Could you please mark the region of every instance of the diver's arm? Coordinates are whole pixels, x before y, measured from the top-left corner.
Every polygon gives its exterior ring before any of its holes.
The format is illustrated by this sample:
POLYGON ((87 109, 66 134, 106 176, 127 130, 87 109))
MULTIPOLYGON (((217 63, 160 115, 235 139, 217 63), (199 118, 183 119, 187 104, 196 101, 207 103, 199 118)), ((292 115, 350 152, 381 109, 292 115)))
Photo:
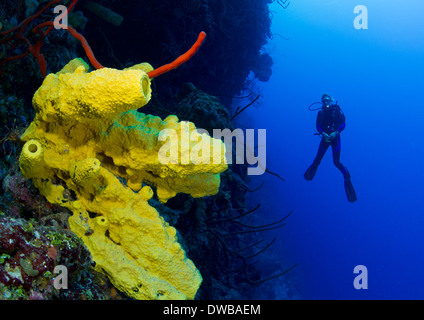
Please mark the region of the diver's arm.
POLYGON ((320 135, 323 131, 322 123, 323 121, 323 115, 322 111, 319 111, 317 116, 316 123, 316 129, 320 135))
POLYGON ((339 124, 340 124, 337 130, 338 134, 339 133, 344 130, 346 125, 345 120, 345 116, 341 109, 340 108, 339 106, 340 113, 339 114, 339 124))
POLYGON ((329 137, 331 140, 335 138, 339 133, 340 135, 340 132, 344 130, 345 126, 345 122, 343 122, 338 128, 337 130, 332 132, 333 133, 330 133, 329 137))
POLYGON ((336 120, 333 127, 334 132, 333 130, 334 135, 338 134, 345 129, 346 124, 345 121, 345 117, 343 112, 339 106, 337 105, 333 106, 338 109, 338 113, 336 117, 336 120))

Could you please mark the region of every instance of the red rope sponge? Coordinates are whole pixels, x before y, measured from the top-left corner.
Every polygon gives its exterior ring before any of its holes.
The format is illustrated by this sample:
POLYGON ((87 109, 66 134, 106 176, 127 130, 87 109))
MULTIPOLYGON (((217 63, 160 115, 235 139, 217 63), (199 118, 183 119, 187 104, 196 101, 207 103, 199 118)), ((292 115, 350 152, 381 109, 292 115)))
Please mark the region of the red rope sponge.
POLYGON ((158 68, 147 73, 150 79, 151 79, 163 74, 176 68, 187 61, 194 56, 194 55, 198 50, 206 37, 206 33, 203 31, 201 31, 197 39, 197 40, 191 48, 185 53, 177 58, 177 59, 170 63, 162 66, 158 68))
MULTIPOLYGON (((14 42, 15 38, 27 46, 27 50, 23 53, 18 55, 0 58, 0 67, 7 62, 25 57, 26 55, 31 54, 36 58, 40 66, 40 70, 43 77, 46 78, 47 69, 47 65, 43 55, 40 51, 44 40, 54 27, 54 21, 47 21, 36 26, 32 30, 33 33, 38 33, 40 37, 38 41, 33 45, 23 34, 29 23, 37 18, 52 5, 59 3, 64 0, 52 0, 37 13, 27 18, 15 27, 9 30, 0 32, 0 37, 6 37, 2 39, 0 38, 0 45, 8 45, 13 51, 19 42, 14 42), (17 30, 17 34, 13 34, 11 33, 17 30), (44 31, 42 28, 49 27, 44 31)), ((202 44, 206 36, 206 34, 203 30, 199 35, 197 40, 191 48, 185 53, 172 62, 149 72, 148 75, 151 79, 163 74, 178 67, 190 59, 198 50, 202 44)), ((97 69, 105 67, 99 63, 95 57, 93 52, 86 39, 72 27, 67 26, 66 30, 81 43, 91 64, 97 69)), ((79 0, 72 0, 72 1, 68 8, 68 13, 71 11, 78 1, 79 0)))
POLYGON ((68 26, 68 27, 67 31, 75 38, 79 40, 84 49, 87 56, 91 64, 97 69, 105 68, 100 64, 95 57, 93 52, 86 39, 72 27, 68 26))

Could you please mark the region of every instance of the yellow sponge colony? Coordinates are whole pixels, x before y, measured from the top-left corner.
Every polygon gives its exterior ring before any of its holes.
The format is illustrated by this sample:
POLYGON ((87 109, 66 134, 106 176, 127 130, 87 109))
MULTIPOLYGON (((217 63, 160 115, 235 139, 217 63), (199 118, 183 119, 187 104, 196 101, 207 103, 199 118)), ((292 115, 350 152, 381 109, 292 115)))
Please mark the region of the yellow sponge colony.
POLYGON ((133 69, 119 70, 108 68, 99 69, 94 72, 88 73, 86 64, 80 59, 76 59, 66 66, 57 74, 49 74, 33 97, 33 104, 40 118, 49 122, 56 120, 64 122, 71 122, 93 120, 99 122, 103 119, 109 119, 122 112, 143 106, 150 100, 151 91, 150 86, 150 79, 142 69, 133 69))
POLYGON ((26 178, 33 178, 33 183, 50 202, 69 208, 74 214, 69 220, 72 231, 81 237, 92 254, 96 270, 107 275, 115 286, 129 296, 138 299, 193 299, 202 281, 201 275, 178 243, 175 229, 167 224, 153 207, 146 202, 154 195, 151 187, 156 189, 159 200, 165 202, 181 191, 197 198, 218 193, 220 181, 219 174, 227 169, 224 144, 220 141, 198 133, 193 123, 179 122, 177 117, 171 116, 163 120, 158 117, 136 112, 150 100, 150 80, 146 73, 152 69, 150 65, 143 64, 122 70, 105 68, 88 73, 87 65, 80 59, 74 59, 57 74, 49 74, 33 97, 33 104, 37 112, 36 117, 22 137, 25 142, 20 158, 20 168, 26 178), (158 139, 166 129, 172 131, 177 139, 173 141, 178 161, 165 162, 160 160, 160 155, 171 139, 158 139), (198 139, 206 143, 199 156, 211 161, 186 161, 181 161, 187 152, 194 151, 199 145, 198 139), (187 143, 182 142, 186 136, 190 138, 187 143))

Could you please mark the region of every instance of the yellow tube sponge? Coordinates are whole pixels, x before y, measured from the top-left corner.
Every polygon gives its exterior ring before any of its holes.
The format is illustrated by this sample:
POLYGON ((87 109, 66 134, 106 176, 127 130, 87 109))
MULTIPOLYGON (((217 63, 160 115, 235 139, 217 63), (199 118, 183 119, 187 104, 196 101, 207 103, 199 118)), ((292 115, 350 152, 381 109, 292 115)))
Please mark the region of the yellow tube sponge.
POLYGON ((44 162, 44 150, 40 143, 36 140, 32 139, 23 146, 19 160, 20 165, 20 169, 24 176, 28 178, 34 178, 43 176, 44 162))
MULTIPOLYGON (((80 121, 109 119, 116 115, 125 111, 138 108, 144 106, 150 99, 151 92, 150 85, 150 80, 146 73, 140 69, 135 69, 119 70, 108 68, 99 69, 94 72, 87 73, 86 66, 81 65, 71 72, 60 72, 57 74, 49 74, 45 79, 42 86, 38 89, 33 98, 33 105, 37 112, 39 117, 45 121, 53 122, 53 120, 66 121, 80 121)), ((65 70, 72 70, 74 66, 71 67, 65 66, 65 70)))
POLYGON ((107 275, 115 286, 129 296, 138 299, 193 299, 202 281, 202 277, 191 260, 187 258, 177 239, 176 230, 166 222, 148 202, 153 196, 153 186, 160 201, 165 202, 180 192, 199 197, 216 194, 220 184, 220 173, 227 169, 224 142, 199 133, 193 123, 178 120, 175 115, 163 119, 135 111, 150 100, 150 80, 146 73, 152 68, 148 63, 121 70, 105 68, 88 73, 88 66, 80 59, 75 59, 56 74, 49 74, 32 98, 37 115, 21 138, 25 143, 20 158, 20 167, 25 177, 33 178, 33 183, 49 201, 67 208, 73 212, 69 222, 72 231, 81 237, 93 256, 96 270, 107 275))

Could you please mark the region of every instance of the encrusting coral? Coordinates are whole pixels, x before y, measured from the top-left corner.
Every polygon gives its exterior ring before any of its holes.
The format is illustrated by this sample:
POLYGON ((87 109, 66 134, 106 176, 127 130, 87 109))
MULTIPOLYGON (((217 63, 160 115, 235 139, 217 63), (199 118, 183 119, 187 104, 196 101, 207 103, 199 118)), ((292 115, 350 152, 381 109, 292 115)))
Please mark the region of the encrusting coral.
POLYGON ((21 138, 25 143, 20 158, 20 168, 25 178, 32 178, 34 184, 49 201, 70 209, 74 214, 69 219, 70 229, 82 239, 92 254, 96 270, 106 274, 117 288, 131 297, 138 299, 193 299, 202 281, 201 275, 177 241, 176 230, 166 222, 148 202, 153 195, 152 186, 156 189, 159 200, 163 203, 180 192, 189 193, 195 198, 218 193, 220 181, 219 174, 227 169, 224 144, 219 140, 198 133, 193 123, 179 122, 177 116, 170 116, 165 119, 136 112, 150 100, 150 77, 146 74, 154 69, 148 64, 142 64, 122 70, 104 68, 88 73, 88 66, 80 59, 74 59, 56 74, 49 74, 33 97, 33 104, 36 111, 36 117, 21 138), (177 146, 178 160, 165 163, 160 161, 161 148, 171 140, 159 139, 163 130, 173 131, 178 139, 177 146), (209 161, 182 161, 188 153, 204 153, 198 157, 209 161), (208 148, 199 149, 199 138, 208 148), (184 148, 184 136, 191 137, 184 148))

